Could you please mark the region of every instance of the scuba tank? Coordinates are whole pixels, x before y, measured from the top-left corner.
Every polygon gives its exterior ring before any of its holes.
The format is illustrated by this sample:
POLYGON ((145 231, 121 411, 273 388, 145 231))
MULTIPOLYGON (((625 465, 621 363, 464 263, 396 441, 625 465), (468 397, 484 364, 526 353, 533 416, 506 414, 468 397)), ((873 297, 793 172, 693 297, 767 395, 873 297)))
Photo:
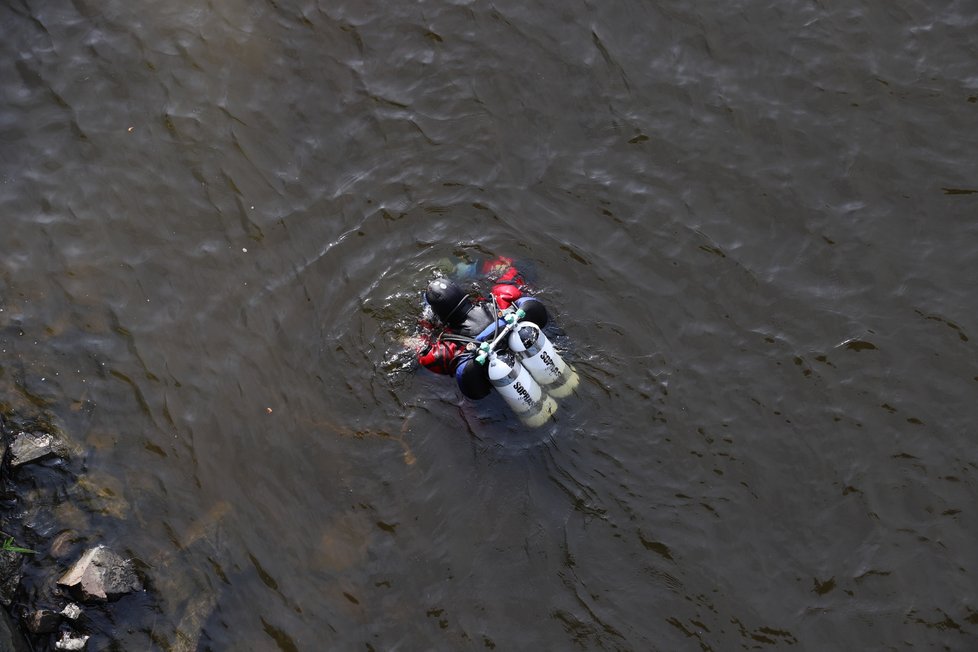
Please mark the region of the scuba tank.
POLYGON ((545 423, 556 410, 556 402, 544 393, 538 384, 511 352, 491 352, 488 361, 488 376, 491 384, 526 425, 536 427, 545 423))
POLYGON ((562 398, 570 394, 579 385, 579 378, 576 372, 560 357, 547 337, 535 323, 523 321, 519 323, 510 334, 508 340, 508 347, 520 355, 522 364, 545 391, 556 398, 562 398))

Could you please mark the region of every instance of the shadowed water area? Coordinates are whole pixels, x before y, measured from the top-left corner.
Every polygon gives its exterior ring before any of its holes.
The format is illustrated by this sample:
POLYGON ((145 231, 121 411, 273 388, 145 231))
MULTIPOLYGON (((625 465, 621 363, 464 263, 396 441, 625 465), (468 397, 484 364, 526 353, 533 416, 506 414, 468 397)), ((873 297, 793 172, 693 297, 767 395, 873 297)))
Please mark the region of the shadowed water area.
POLYGON ((89 650, 761 650, 975 649, 978 644, 978 448, 978 294, 978 9, 972 1, 617 2, 190 0, 3 0, 0 19, 0 400, 7 413, 47 420, 73 444, 69 459, 19 472, 32 490, 19 504, 32 548, 22 607, 87 544, 106 543, 134 559, 149 588, 88 619, 89 650), (529 432, 496 396, 474 405, 448 379, 413 370, 398 341, 413 329, 422 290, 442 258, 471 259, 501 253, 533 267, 535 290, 563 329, 558 344, 583 381, 549 426, 529 432))

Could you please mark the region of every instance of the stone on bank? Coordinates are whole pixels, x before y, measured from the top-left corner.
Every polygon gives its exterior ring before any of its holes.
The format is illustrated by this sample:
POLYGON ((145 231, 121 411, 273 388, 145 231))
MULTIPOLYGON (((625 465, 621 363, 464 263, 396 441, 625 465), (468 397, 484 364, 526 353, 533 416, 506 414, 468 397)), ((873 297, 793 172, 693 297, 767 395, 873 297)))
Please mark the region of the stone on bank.
POLYGON ((9 447, 11 465, 15 467, 51 455, 62 455, 65 447, 53 435, 43 432, 19 432, 14 438, 9 447))
POLYGON ((62 633, 62 637, 55 643, 55 649, 60 650, 77 651, 84 650, 89 636, 73 634, 66 631, 62 633))
POLYGON ((81 601, 90 602, 111 600, 129 592, 142 590, 142 585, 133 568, 131 561, 123 558, 102 544, 89 550, 58 580, 58 584, 67 588, 81 601))

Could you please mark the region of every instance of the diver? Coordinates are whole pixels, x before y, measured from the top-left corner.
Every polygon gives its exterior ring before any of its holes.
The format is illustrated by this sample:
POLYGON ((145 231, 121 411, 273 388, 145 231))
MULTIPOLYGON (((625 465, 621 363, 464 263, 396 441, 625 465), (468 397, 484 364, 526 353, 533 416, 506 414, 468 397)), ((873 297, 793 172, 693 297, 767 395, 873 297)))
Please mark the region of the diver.
POLYGON ((474 400, 485 398, 494 387, 528 425, 539 425, 550 417, 556 409, 553 399, 540 388, 543 384, 553 396, 567 396, 578 383, 577 375, 560 357, 541 330, 549 322, 546 307, 536 298, 525 295, 527 286, 520 272, 509 258, 498 257, 482 264, 458 265, 455 270, 462 275, 481 275, 493 283, 488 298, 472 297, 455 282, 447 278, 437 278, 430 283, 424 293, 424 312, 420 321, 416 347, 419 364, 436 373, 454 376, 463 395, 474 400))

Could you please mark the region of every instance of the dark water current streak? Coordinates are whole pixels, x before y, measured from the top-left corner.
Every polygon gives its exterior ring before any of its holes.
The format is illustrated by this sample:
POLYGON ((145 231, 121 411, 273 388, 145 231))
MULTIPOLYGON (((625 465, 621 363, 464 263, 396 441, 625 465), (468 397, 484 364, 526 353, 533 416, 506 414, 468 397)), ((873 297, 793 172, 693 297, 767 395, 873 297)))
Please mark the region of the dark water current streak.
MULTIPOLYGON (((974 649, 978 627, 975 429, 978 368, 975 355, 978 72, 973 2, 724 3, 290 2, 152 3, 24 0, 0 6, 0 339, 3 403, 22 413, 44 410, 78 443, 88 483, 38 489, 29 512, 39 545, 66 527, 119 546, 142 563, 161 594, 120 603, 114 622, 96 620, 93 645, 171 649, 200 622, 202 649, 974 649), (507 253, 535 264, 540 294, 553 307, 584 382, 550 430, 525 434, 495 402, 470 407, 441 379, 401 372, 396 340, 412 323, 418 293, 440 257, 507 253)), ((42 553, 40 569, 69 563, 42 553)))

